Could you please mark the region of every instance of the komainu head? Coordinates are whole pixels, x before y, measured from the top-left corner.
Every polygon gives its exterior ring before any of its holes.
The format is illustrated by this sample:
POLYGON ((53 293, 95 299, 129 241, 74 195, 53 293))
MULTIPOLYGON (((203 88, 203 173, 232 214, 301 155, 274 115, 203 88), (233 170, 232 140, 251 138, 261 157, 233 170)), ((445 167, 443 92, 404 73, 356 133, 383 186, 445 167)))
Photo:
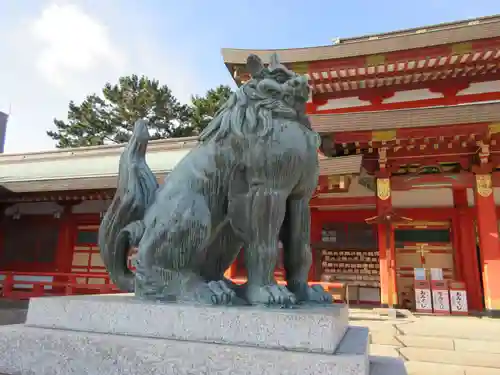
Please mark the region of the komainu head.
POLYGON ((247 60, 247 70, 252 78, 240 87, 221 108, 213 120, 200 135, 200 141, 203 142, 214 138, 221 139, 231 135, 243 138, 252 135, 264 138, 272 129, 274 118, 282 118, 294 121, 310 130, 310 124, 304 112, 309 95, 308 79, 304 76, 298 75, 279 62, 277 54, 272 54, 269 65, 265 66, 259 57, 255 55, 250 55, 247 60))

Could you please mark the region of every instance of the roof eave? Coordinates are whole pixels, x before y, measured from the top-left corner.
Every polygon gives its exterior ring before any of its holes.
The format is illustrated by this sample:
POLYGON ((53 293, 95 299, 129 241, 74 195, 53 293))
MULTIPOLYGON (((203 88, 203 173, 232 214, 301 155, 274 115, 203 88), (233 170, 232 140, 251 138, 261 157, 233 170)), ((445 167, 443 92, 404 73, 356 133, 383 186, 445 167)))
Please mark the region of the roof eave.
POLYGON ((356 57, 382 53, 387 53, 422 48, 429 46, 438 46, 492 38, 500 36, 500 16, 491 16, 447 24, 447 28, 434 28, 437 26, 424 26, 405 32, 381 34, 359 38, 344 39, 344 43, 310 47, 282 49, 245 49, 223 48, 222 53, 225 64, 240 65, 245 64, 246 58, 249 54, 256 54, 265 60, 273 53, 279 54, 283 64, 299 63, 356 57), (394 41, 398 38, 402 39, 400 43, 394 41), (416 29, 414 33, 409 32, 416 29), (417 32, 424 29, 424 32, 417 32))

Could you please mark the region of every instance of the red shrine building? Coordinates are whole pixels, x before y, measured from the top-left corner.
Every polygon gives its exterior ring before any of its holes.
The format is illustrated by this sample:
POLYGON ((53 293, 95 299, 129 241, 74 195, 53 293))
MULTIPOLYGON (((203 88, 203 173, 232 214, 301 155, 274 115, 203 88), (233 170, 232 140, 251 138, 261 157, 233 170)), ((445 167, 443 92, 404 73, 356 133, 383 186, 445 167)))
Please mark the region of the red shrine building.
MULTIPOLYGON (((274 51, 279 54, 282 63, 309 78, 312 91, 308 106, 312 126, 321 136, 319 185, 311 203, 311 246, 314 256, 309 280, 324 283, 335 294, 348 290, 346 298, 352 303, 415 307, 414 280, 418 272, 423 278, 432 278, 435 273, 445 280, 462 284, 467 294, 469 311, 500 312, 500 247, 498 227, 500 208, 500 15, 374 35, 337 40, 328 46, 273 51, 226 49, 222 51, 224 62, 238 85, 250 78, 244 67, 249 53, 260 55, 265 62, 274 51)), ((3 282, 3 297, 8 298, 47 294, 114 291, 104 270, 97 243, 98 224, 113 195, 121 146, 104 146, 18 155, 0 155, 0 202, 3 214, 0 220, 0 278, 3 282)), ((194 138, 153 141, 148 152, 148 163, 161 180, 196 143, 194 138)), ((243 252, 226 274, 234 280, 244 280, 245 274, 242 265, 243 252)), ((284 274, 279 261, 275 272, 279 279, 284 274)))

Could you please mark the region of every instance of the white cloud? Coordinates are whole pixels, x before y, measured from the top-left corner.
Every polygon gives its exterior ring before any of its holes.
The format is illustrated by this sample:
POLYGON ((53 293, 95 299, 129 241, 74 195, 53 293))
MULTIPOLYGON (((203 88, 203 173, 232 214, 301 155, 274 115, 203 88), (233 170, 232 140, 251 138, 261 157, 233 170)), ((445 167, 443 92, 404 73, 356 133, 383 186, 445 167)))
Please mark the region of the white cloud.
MULTIPOLYGON (((53 117, 65 119, 69 100, 81 101, 87 94, 100 91, 106 82, 116 82, 119 75, 144 74, 168 85, 179 99, 185 102, 201 83, 193 73, 194 68, 175 43, 175 39, 168 41, 158 40, 152 31, 146 31, 141 28, 131 28, 130 25, 147 24, 147 20, 136 14, 126 14, 120 9, 119 0, 112 7, 110 2, 97 2, 103 5, 90 8, 88 1, 73 1, 37 3, 38 8, 26 5, 15 13, 18 17, 14 19, 0 13, 0 81, 2 86, 0 90, 0 110, 6 111, 11 107, 12 111, 7 130, 6 152, 25 152, 54 148, 54 143, 45 133, 53 124, 53 117)), ((22 7, 22 2, 12 2, 11 6, 22 7)))
POLYGON ((30 29, 33 39, 41 44, 42 48, 36 61, 36 67, 49 83, 61 86, 68 82, 73 74, 84 73, 97 68, 102 64, 114 67, 119 67, 122 57, 112 44, 108 29, 96 19, 91 16, 75 5, 71 4, 60 5, 52 4, 43 10, 40 16, 32 22, 30 29))

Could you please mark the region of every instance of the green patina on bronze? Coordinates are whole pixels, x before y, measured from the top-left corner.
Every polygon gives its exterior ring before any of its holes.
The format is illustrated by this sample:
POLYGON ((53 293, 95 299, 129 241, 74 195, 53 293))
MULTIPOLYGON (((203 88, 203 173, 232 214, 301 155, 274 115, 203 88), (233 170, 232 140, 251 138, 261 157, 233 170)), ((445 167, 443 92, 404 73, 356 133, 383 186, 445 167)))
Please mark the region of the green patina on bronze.
POLYGON ((318 156, 319 137, 312 129, 304 110, 309 94, 307 78, 297 74, 280 64, 275 54, 267 68, 257 56, 250 55, 246 68, 252 78, 235 92, 200 136, 199 143, 169 174, 163 185, 159 186, 145 159, 149 136, 146 124, 140 121, 136 124, 134 134, 120 160, 117 192, 100 226, 99 243, 103 260, 114 283, 120 288, 147 299, 222 304, 242 303, 291 306, 301 302, 330 302, 332 297, 319 286, 309 287, 307 281, 311 262, 309 201, 318 181, 318 156), (248 282, 240 287, 224 278, 224 272, 236 258, 243 247, 248 282), (287 286, 279 286, 274 278, 279 237, 283 244, 287 286), (130 247, 138 247, 135 276, 128 269, 125 261, 130 247))

